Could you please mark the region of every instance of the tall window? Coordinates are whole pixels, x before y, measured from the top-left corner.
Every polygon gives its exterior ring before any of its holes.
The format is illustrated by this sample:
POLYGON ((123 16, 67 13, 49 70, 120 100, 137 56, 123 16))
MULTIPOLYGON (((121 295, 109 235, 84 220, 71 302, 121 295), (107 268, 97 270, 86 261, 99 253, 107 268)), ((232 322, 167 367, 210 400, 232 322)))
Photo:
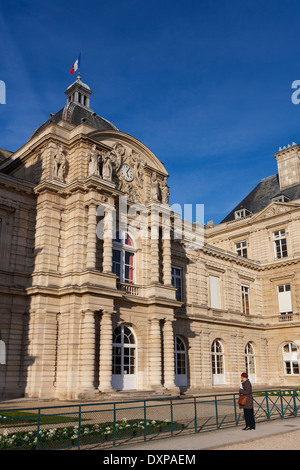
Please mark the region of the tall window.
POLYGON ((174 267, 172 267, 172 284, 176 289, 176 300, 178 301, 182 301, 182 268, 174 267))
POLYGON ((298 353, 298 349, 296 344, 294 343, 287 343, 283 346, 282 350, 284 367, 284 373, 287 375, 299 375, 298 353))
POLYGON ((135 338, 132 331, 128 327, 124 326, 119 326, 121 327, 116 328, 113 335, 113 356, 112 373, 117 375, 124 374, 135 374, 135 338))
POLYGON ((186 373, 186 350, 185 345, 183 341, 180 337, 176 336, 175 339, 175 374, 178 375, 185 375, 186 373))
POLYGON ((187 386, 187 359, 186 346, 184 342, 180 337, 176 336, 175 339, 175 385, 179 387, 186 386, 187 386))
POLYGON ((277 287, 278 295, 278 299, 279 311, 280 315, 286 315, 291 314, 293 313, 292 308, 291 293, 291 289, 290 284, 286 284, 284 285, 280 285, 277 287))
POLYGON ((212 345, 211 349, 212 359, 212 374, 215 375, 222 375, 224 372, 224 354, 221 342, 219 340, 215 340, 212 345))
POLYGON ((246 372, 248 375, 252 377, 255 376, 256 372, 255 361, 255 353, 253 345, 249 342, 248 342, 245 348, 245 364, 246 372))
POLYGON ((132 240, 127 233, 123 233, 123 237, 117 232, 117 236, 113 243, 113 265, 112 267, 113 273, 117 275, 119 282, 131 283, 135 283, 135 249, 132 240))
POLYGON ((0 364, 6 364, 6 349, 5 344, 3 340, 0 340, 0 364))
POLYGON ((249 314, 250 312, 249 292, 249 286, 243 285, 241 286, 242 302, 242 310, 244 314, 249 314))
POLYGON ((210 301, 210 307, 215 308, 220 308, 220 296, 219 281, 219 277, 213 276, 209 276, 209 281, 210 301))
POLYGON ((284 258, 288 256, 287 249, 286 235, 285 230, 280 230, 273 233, 274 246, 275 254, 275 258, 280 259, 280 258, 284 258))
POLYGON ((236 252, 238 256, 241 256, 247 258, 247 246, 246 241, 240 241, 242 242, 238 242, 235 244, 236 248, 236 252))
POLYGON ((121 325, 114 330, 113 337, 112 375, 112 385, 115 390, 132 390, 137 388, 137 341, 134 333, 132 329, 124 325, 121 325))

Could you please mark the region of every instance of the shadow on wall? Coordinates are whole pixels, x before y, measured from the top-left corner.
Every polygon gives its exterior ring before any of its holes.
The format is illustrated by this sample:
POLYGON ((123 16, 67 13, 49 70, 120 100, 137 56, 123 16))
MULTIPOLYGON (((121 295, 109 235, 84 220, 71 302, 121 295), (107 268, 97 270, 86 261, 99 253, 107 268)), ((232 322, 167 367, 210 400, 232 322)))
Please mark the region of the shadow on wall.
POLYGON ((24 397, 27 381, 29 367, 34 363, 35 359, 28 354, 29 338, 29 315, 31 303, 31 299, 26 290, 32 286, 32 274, 34 270, 36 256, 43 250, 35 248, 36 216, 36 196, 33 188, 40 183, 42 171, 42 158, 41 154, 36 155, 31 159, 35 162, 30 165, 11 158, 12 153, 3 151, 1 155, 7 157, 0 160, 0 247, 1 253, 0 264, 0 400, 24 397))

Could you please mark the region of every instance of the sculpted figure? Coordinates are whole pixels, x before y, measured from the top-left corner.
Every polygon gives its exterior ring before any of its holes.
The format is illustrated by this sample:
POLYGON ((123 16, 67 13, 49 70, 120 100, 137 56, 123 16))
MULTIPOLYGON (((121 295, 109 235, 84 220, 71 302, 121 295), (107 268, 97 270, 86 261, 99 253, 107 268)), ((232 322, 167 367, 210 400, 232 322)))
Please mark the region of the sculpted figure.
POLYGON ((89 175, 95 175, 99 176, 99 161, 100 157, 99 153, 96 149, 96 145, 94 144, 89 154, 89 175))
POLYGON ((125 158, 125 149, 121 143, 116 143, 113 148, 112 152, 110 153, 110 157, 113 163, 115 172, 117 172, 121 166, 122 164, 123 158, 125 158))
POLYGON ((103 158, 103 164, 102 175, 104 180, 108 181, 112 181, 113 165, 111 159, 111 154, 110 156, 109 152, 106 152, 103 158))
POLYGON ((156 173, 155 172, 152 174, 151 183, 151 199, 154 200, 158 200, 159 194, 159 184, 158 182, 156 173))
POLYGON ((144 179, 144 174, 143 170, 145 165, 145 163, 138 153, 133 150, 131 155, 131 159, 133 163, 135 176, 138 186, 142 188, 143 187, 144 179))
POLYGON ((62 144, 58 145, 58 150, 53 159, 54 167, 54 177, 62 181, 64 181, 64 177, 66 166, 66 157, 64 153, 64 148, 62 144))
POLYGON ((167 184, 166 179, 162 187, 161 188, 162 199, 162 203, 167 204, 169 203, 169 188, 167 184))

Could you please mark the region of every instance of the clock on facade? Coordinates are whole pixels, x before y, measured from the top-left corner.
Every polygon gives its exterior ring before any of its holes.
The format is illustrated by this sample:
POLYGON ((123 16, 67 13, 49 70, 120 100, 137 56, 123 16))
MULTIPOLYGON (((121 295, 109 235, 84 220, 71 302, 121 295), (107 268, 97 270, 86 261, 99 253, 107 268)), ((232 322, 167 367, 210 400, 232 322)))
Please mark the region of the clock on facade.
POLYGON ((132 181, 133 179, 133 173, 130 167, 127 164, 123 164, 125 165, 122 165, 121 170, 122 175, 126 181, 132 181))

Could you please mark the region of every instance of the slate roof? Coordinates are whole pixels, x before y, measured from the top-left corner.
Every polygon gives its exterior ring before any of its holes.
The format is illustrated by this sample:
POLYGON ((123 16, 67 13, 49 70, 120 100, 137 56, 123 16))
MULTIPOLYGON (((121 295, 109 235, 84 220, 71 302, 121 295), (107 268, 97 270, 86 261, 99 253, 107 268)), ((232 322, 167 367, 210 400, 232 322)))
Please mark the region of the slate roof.
POLYGON ((280 190, 279 179, 278 174, 265 178, 237 205, 220 223, 228 222, 235 219, 234 215, 235 211, 239 210, 244 208, 248 210, 252 213, 257 213, 266 207, 271 203, 273 198, 279 195, 283 195, 287 197, 291 201, 295 200, 300 199, 300 184, 299 184, 280 190))
POLYGON ((72 102, 53 115, 45 122, 34 131, 30 137, 29 140, 36 136, 48 126, 53 123, 57 123, 64 119, 68 122, 75 125, 75 126, 79 125, 83 122, 92 127, 96 130, 118 130, 114 125, 107 120, 99 116, 89 108, 84 107, 79 104, 72 102))

